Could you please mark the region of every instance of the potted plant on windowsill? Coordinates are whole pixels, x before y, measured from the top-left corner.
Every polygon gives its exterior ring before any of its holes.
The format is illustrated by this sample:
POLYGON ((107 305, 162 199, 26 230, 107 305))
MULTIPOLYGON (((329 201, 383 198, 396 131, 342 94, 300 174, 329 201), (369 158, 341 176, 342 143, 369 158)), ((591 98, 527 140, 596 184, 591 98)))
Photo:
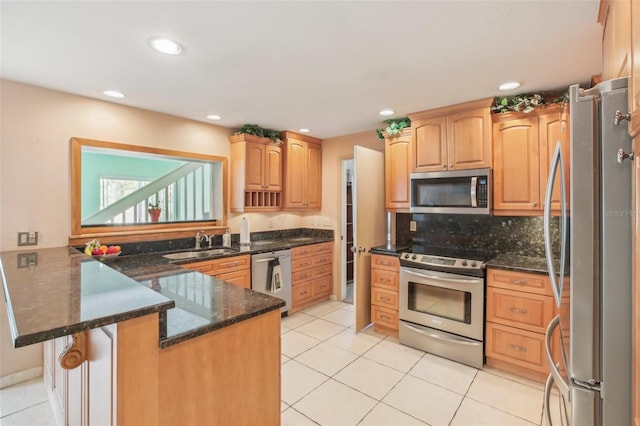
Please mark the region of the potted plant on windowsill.
POLYGON ((159 217, 161 213, 161 208, 158 203, 149 203, 148 206, 148 212, 152 223, 153 222, 157 222, 159 221, 159 217))

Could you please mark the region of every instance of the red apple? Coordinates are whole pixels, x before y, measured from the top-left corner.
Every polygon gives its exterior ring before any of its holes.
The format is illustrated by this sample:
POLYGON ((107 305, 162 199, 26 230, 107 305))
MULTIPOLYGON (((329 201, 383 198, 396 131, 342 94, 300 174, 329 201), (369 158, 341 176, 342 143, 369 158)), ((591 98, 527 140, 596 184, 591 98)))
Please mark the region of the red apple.
POLYGON ((103 255, 103 254, 102 250, 98 247, 92 250, 92 255, 103 255))
POLYGON ((114 254, 119 252, 119 249, 115 246, 109 246, 107 249, 106 254, 114 254))

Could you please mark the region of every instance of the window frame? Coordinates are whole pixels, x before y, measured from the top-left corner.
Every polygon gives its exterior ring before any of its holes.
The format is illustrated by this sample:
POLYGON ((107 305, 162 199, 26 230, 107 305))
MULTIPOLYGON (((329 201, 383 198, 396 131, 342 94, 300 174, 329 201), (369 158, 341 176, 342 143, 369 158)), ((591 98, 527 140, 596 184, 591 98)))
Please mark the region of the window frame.
POLYGON ((105 243, 114 242, 128 242, 186 237, 193 236, 195 232, 202 230, 211 231, 216 234, 223 233, 227 223, 228 191, 228 158, 217 156, 197 153, 134 145, 72 137, 70 141, 71 159, 71 234, 69 238, 70 245, 79 245, 91 238, 98 238, 105 243), (146 153, 222 163, 222 207, 222 216, 220 220, 198 221, 193 221, 182 223, 151 223, 130 225, 96 226, 82 226, 81 221, 82 148, 86 146, 118 150, 126 152, 146 153))

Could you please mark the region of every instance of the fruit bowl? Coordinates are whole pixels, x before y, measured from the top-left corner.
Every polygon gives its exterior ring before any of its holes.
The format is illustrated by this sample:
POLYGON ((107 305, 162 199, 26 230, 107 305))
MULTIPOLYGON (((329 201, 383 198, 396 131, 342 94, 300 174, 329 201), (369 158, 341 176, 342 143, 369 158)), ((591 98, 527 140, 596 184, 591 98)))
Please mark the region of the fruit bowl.
POLYGON ((121 250, 120 252, 109 254, 96 255, 92 255, 92 258, 106 264, 107 263, 113 262, 122 252, 121 250))

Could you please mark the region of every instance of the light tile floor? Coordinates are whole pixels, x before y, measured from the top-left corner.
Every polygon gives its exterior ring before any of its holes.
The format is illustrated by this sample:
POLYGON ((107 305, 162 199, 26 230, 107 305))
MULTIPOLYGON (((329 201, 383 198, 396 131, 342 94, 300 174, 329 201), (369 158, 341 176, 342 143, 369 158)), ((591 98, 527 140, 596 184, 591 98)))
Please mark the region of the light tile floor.
MULTIPOLYGON (((545 425, 542 415, 543 385, 490 369, 479 370, 399 344, 396 339, 377 333, 370 329, 355 334, 353 330, 353 305, 340 302, 329 301, 284 318, 282 322, 282 421, 282 425, 325 425, 329 426, 364 425, 396 426, 407 425, 449 425, 454 426, 477 425, 545 425)), ((0 424, 4 426, 23 425, 55 425, 54 417, 41 377, 0 390, 0 424)), ((555 406, 559 398, 555 395, 555 406)))

